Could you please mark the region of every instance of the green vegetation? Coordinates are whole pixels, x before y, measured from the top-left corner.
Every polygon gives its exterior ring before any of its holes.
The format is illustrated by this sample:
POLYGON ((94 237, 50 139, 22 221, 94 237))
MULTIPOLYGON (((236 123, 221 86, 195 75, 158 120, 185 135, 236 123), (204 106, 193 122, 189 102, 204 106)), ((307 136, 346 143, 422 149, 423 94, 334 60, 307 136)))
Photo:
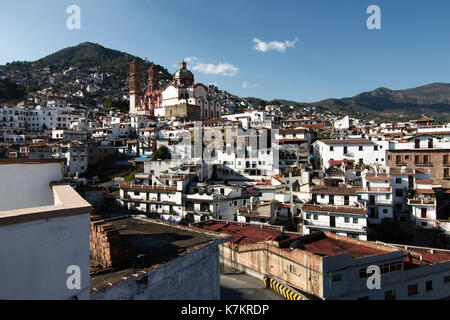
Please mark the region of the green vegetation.
POLYGON ((128 101, 119 99, 112 99, 108 97, 104 105, 105 108, 110 109, 117 109, 121 111, 119 112, 123 112, 125 113, 129 111, 129 105, 128 101))
MULTIPOLYGON (((96 43, 85 42, 73 47, 69 47, 38 60, 34 62, 18 61, 8 63, 5 67, 11 70, 15 70, 29 71, 38 68, 48 67, 52 73, 69 67, 88 68, 94 68, 99 72, 115 72, 121 79, 125 79, 129 73, 129 63, 135 58, 141 62, 141 70, 144 77, 146 74, 146 70, 152 63, 126 53, 111 49, 106 48, 96 43)), ((154 64, 160 73, 160 80, 172 79, 172 75, 164 67, 154 64)))
POLYGON ((10 80, 11 79, 5 78, 7 79, 0 79, 0 101, 2 100, 9 101, 7 100, 19 99, 23 98, 25 96, 26 92, 25 88, 22 86, 18 85, 10 80))
POLYGON ((136 174, 140 173, 140 171, 141 170, 137 169, 131 172, 127 175, 124 178, 125 182, 129 183, 129 182, 133 181, 136 174))
POLYGON ((157 151, 152 154, 152 159, 155 160, 161 159, 162 160, 171 159, 171 157, 170 150, 165 146, 160 146, 157 151))

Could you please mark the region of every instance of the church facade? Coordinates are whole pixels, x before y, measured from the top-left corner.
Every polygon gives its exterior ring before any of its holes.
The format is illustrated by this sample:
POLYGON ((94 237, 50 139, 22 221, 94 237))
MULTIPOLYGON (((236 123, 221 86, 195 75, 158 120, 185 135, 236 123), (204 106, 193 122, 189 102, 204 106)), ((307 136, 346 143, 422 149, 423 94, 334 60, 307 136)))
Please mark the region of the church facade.
POLYGON ((200 83, 195 84, 193 73, 187 69, 186 62, 182 61, 180 65, 180 69, 173 75, 173 80, 163 88, 160 89, 158 73, 153 63, 148 70, 148 81, 146 91, 141 86, 140 67, 138 61, 133 60, 130 65, 130 76, 129 80, 130 90, 130 114, 135 115, 143 115, 160 118, 166 120, 176 119, 195 120, 202 120, 214 118, 219 118, 221 115, 221 109, 220 105, 208 91, 207 87, 200 83))

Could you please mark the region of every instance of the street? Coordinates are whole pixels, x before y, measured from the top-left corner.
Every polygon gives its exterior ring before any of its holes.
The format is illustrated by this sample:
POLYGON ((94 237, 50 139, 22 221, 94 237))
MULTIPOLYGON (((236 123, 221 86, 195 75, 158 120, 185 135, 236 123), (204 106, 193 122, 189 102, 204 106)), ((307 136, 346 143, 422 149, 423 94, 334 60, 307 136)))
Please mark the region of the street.
POLYGON ((276 292, 270 289, 265 288, 262 280, 257 279, 245 274, 234 273, 232 274, 221 274, 220 278, 221 288, 221 299, 224 300, 285 300, 282 296, 277 294, 276 292))

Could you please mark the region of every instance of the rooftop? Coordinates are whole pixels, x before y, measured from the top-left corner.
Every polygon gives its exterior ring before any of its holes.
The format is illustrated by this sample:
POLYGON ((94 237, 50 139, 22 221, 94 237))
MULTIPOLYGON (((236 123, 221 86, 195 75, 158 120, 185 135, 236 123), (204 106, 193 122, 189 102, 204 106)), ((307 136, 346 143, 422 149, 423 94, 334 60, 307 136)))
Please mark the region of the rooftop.
POLYGON ((330 139, 320 140, 320 142, 321 142, 328 145, 332 145, 359 144, 373 144, 373 142, 371 140, 367 139, 358 139, 354 138, 356 139, 330 139))
MULTIPOLYGON (((108 234, 115 233, 117 236, 116 240, 110 243, 115 249, 121 253, 121 262, 113 267, 106 267, 95 261, 91 261, 91 289, 101 289, 109 284, 121 281, 128 277, 131 277, 139 271, 149 271, 161 265, 209 244, 215 239, 221 239, 225 241, 227 237, 218 233, 206 232, 197 228, 187 227, 167 223, 157 220, 136 216, 126 216, 93 222, 102 225, 108 234), (138 261, 138 256, 143 257, 138 261)), ((91 256, 92 254, 93 238, 91 234, 91 256)))
POLYGON ((393 249, 389 250, 388 248, 378 248, 369 242, 360 241, 360 244, 354 241, 349 240, 344 237, 338 237, 334 238, 322 232, 301 238, 304 246, 304 250, 320 256, 331 256, 343 254, 347 254, 354 258, 359 258, 387 253, 394 251, 393 249))
POLYGON ((70 185, 62 183, 51 185, 54 200, 54 204, 50 205, 25 208, 10 210, 0 211, 0 226, 19 224, 22 223, 39 220, 65 217, 83 214, 89 214, 92 208, 90 204, 81 197, 70 185))
POLYGON ((316 194, 323 194, 342 195, 356 195, 356 188, 344 186, 335 187, 331 187, 323 185, 316 185, 318 186, 313 186, 311 189, 311 193, 316 194))
MULTIPOLYGON (((258 225, 246 223, 242 223, 214 220, 210 220, 194 224, 193 226, 203 229, 228 234, 232 236, 232 243, 239 244, 248 244, 269 241, 275 241, 284 235, 288 235, 282 231, 282 227, 269 225, 258 225)), ((288 234, 289 237, 299 237, 301 234, 288 234)))
POLYGON ((367 215, 367 213, 365 209, 353 206, 354 207, 350 206, 341 205, 337 206, 329 205, 317 205, 307 204, 303 205, 302 210, 309 211, 328 212, 354 214, 363 215, 367 215))

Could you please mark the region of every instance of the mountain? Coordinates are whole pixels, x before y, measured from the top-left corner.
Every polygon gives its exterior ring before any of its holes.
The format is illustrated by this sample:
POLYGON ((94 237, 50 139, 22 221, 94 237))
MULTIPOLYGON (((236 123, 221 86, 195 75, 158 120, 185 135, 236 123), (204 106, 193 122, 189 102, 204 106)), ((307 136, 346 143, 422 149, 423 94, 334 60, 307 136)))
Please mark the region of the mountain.
POLYGON ((450 83, 434 83, 420 87, 402 90, 391 90, 387 88, 379 88, 369 92, 362 93, 350 98, 334 99, 329 99, 310 104, 343 113, 352 114, 359 116, 364 115, 372 118, 376 120, 381 119, 395 120, 419 117, 424 114, 447 121, 450 119, 450 83))
MULTIPOLYGON (((145 75, 145 69, 149 67, 151 63, 133 55, 115 50, 106 48, 96 43, 85 42, 75 46, 66 48, 33 62, 13 62, 6 65, 6 69, 15 68, 22 70, 29 70, 35 68, 49 67, 52 71, 56 71, 70 67, 76 67, 84 69, 89 69, 94 68, 101 72, 115 72, 120 76, 127 77, 129 70, 129 63, 135 58, 141 62, 141 69, 145 75)), ((171 79, 172 75, 162 66, 155 64, 158 71, 160 71, 160 78, 163 80, 171 79)))
MULTIPOLYGON (((146 69, 150 66, 150 62, 126 53, 104 47, 96 43, 85 42, 73 47, 66 48, 55 53, 33 62, 24 62, 16 61, 0 67, 0 80, 3 74, 7 75, 0 84, 0 101, 4 100, 20 98, 27 93, 34 92, 49 86, 49 75, 42 71, 48 67, 51 73, 61 73, 69 67, 75 67, 79 69, 77 77, 88 78, 92 71, 107 73, 113 73, 110 80, 103 82, 104 91, 110 93, 117 92, 121 88, 120 96, 128 94, 123 88, 129 73, 129 63, 135 58, 141 62, 142 79, 145 83, 147 76, 146 69)), ((253 97, 241 98, 237 97, 233 100, 239 107, 242 103, 255 108, 260 108, 268 105, 291 106, 298 108, 312 106, 324 111, 329 110, 339 115, 350 115, 368 120, 385 121, 398 121, 417 118, 425 114, 433 117, 439 121, 450 121, 450 83, 434 83, 424 86, 403 90, 391 90, 387 88, 379 88, 369 92, 365 92, 349 98, 335 99, 328 99, 313 103, 306 103, 277 99, 269 101, 253 97)), ((162 66, 155 64, 160 76, 161 84, 164 85, 172 79, 172 75, 162 66)), ((62 77, 59 81, 70 83, 71 79, 62 77)), ((228 92, 225 96, 229 97, 228 92)))

